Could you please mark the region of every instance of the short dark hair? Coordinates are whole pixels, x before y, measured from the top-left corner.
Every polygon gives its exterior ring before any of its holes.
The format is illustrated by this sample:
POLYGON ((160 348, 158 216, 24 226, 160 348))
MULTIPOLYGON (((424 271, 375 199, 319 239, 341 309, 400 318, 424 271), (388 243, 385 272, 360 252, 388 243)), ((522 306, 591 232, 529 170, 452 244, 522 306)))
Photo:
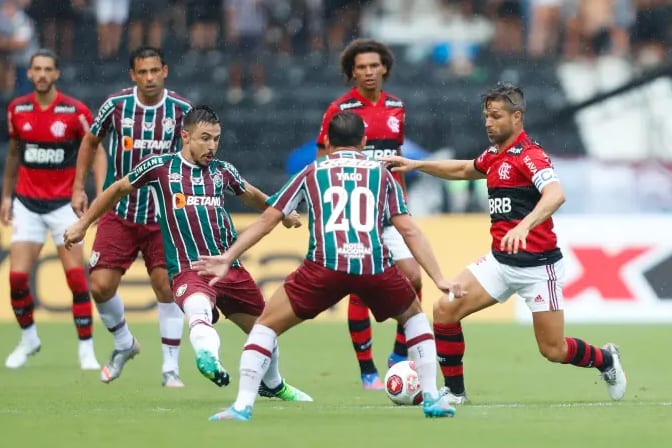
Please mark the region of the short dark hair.
POLYGON ((506 82, 499 82, 493 87, 487 90, 482 96, 482 101, 484 108, 491 101, 501 101, 507 105, 507 109, 511 112, 520 111, 524 113, 526 109, 526 102, 523 91, 519 86, 506 82))
POLYGON ((159 57, 162 66, 166 65, 165 64, 164 55, 161 49, 156 47, 148 46, 141 46, 135 50, 130 53, 129 59, 129 63, 130 69, 134 69, 136 59, 144 59, 154 57, 159 57))
POLYGON ((353 78, 352 74, 354 69, 356 56, 363 53, 379 53, 382 64, 387 68, 387 72, 383 77, 384 81, 390 76, 394 62, 394 57, 392 52, 388 46, 378 41, 371 39, 356 39, 345 48, 341 54, 341 71, 349 83, 353 78))
POLYGON ((47 57, 52 59, 54 63, 55 68, 58 69, 59 67, 59 59, 56 53, 49 49, 45 48, 41 48, 31 55, 29 66, 32 66, 33 62, 36 57, 47 57))
POLYGON ((345 112, 336 113, 330 120, 327 133, 330 146, 336 147, 359 146, 365 134, 365 127, 364 122, 360 116, 352 112, 345 112))
POLYGON ((185 116, 183 120, 183 127, 186 128, 200 123, 217 124, 221 123, 219 117, 215 111, 210 106, 204 105, 197 105, 190 110, 185 116))

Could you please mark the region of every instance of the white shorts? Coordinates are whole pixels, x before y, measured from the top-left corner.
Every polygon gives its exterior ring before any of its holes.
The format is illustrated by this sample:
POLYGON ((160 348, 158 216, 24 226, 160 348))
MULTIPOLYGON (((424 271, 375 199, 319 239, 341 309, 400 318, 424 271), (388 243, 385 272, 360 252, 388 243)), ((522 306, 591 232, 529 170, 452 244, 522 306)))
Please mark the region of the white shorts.
POLYGON ((414 258, 406 244, 402 236, 394 226, 386 226, 383 230, 382 241, 387 246, 391 253, 394 261, 402 260, 410 258, 414 258))
POLYGON ((496 300, 501 303, 505 302, 512 294, 516 293, 524 299, 529 309, 534 312, 561 310, 565 307, 562 289, 565 277, 563 258, 553 264, 549 265, 530 267, 520 267, 505 265, 496 260, 491 252, 484 257, 471 264, 467 268, 476 278, 483 288, 496 300))
POLYGON ((13 199, 12 235, 10 242, 33 242, 43 244, 46 240, 46 233, 50 230, 55 246, 61 246, 64 244, 63 237, 65 230, 71 225, 78 220, 76 215, 69 204, 63 206, 46 214, 41 214, 33 212, 26 208, 18 199, 13 199))
POLYGON ((113 23, 122 25, 126 23, 129 15, 129 10, 130 0, 96 0, 95 5, 95 13, 98 24, 108 24, 113 23))

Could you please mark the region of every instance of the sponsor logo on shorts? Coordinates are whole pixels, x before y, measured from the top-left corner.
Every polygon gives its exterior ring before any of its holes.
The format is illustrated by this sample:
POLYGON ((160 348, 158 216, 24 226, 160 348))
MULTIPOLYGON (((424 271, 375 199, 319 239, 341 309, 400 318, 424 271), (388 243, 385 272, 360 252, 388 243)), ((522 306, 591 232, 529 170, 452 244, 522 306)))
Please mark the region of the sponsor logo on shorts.
POLYGON ((92 251, 92 252, 89 259, 89 266, 91 267, 95 267, 100 257, 100 252, 96 251, 92 251))
POLYGON ((177 288, 176 293, 175 292, 176 297, 180 297, 184 295, 187 289, 188 285, 186 284, 182 284, 177 288))

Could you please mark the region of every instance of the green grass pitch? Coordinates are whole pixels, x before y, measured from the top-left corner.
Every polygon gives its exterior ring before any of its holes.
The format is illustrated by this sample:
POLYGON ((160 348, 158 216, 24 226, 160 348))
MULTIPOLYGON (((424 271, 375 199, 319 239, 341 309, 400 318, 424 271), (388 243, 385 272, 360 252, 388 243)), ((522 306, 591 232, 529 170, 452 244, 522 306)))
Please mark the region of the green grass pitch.
MULTIPOLYGON (((142 344, 142 354, 127 365, 121 378, 108 385, 100 383, 97 372, 81 372, 77 366, 75 330, 71 324, 38 324, 43 350, 17 372, 0 367, 0 447, 132 448, 137 447, 366 447, 506 447, 529 448, 556 447, 670 447, 672 436, 672 329, 668 326, 623 325, 570 326, 566 333, 599 344, 612 340, 620 344, 630 385, 624 401, 612 403, 596 370, 549 364, 538 354, 531 328, 512 324, 465 323, 467 387, 472 403, 459 408, 455 419, 425 420, 419 408, 393 406, 382 392, 363 392, 345 323, 306 323, 280 337, 282 373, 289 381, 313 395, 315 403, 289 403, 259 398, 252 422, 208 422, 207 417, 232 402, 236 394, 238 361, 244 337, 231 323, 216 324, 222 339, 222 360, 235 378, 229 387, 220 389, 199 375, 195 368, 191 346, 185 338, 181 358, 181 375, 187 386, 183 389, 164 390, 160 385, 160 346, 157 323, 134 323, 130 326, 142 344)), ((392 343, 394 324, 388 323, 374 326, 376 360, 381 370, 392 343)), ((4 358, 17 342, 19 333, 15 323, 1 323, 0 328, 0 355, 4 358)), ((96 350, 100 362, 107 360, 113 341, 97 321, 96 350)))

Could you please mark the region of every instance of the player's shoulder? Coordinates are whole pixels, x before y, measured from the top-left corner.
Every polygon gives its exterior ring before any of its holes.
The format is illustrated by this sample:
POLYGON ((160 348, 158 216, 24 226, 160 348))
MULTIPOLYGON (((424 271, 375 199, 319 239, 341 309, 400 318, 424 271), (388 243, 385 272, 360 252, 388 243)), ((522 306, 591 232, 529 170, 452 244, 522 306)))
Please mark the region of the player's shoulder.
POLYGON ((404 103, 400 98, 385 91, 384 92, 384 106, 390 108, 401 108, 401 109, 405 108, 405 104, 404 103))
POLYGON ((223 171, 227 171, 231 172, 238 173, 238 170, 234 164, 226 160, 220 159, 213 159, 211 163, 217 170, 223 171))
POLYGON ((545 154, 545 150, 539 142, 525 135, 513 146, 506 150, 507 156, 518 157, 523 157, 530 154, 535 153, 540 153, 545 154))
POLYGON ((351 89, 339 97, 330 104, 330 108, 340 112, 349 110, 353 110, 360 109, 365 107, 364 103, 355 95, 354 89, 351 89))
POLYGON ((182 105, 183 109, 190 110, 193 106, 191 102, 191 101, 187 99, 183 96, 172 90, 167 90, 167 97, 176 102, 182 105))
POLYGON ((8 106, 8 110, 13 113, 28 112, 32 112, 34 109, 33 94, 29 93, 15 98, 10 102, 8 106))
POLYGON ((72 114, 80 112, 85 110, 88 111, 89 109, 84 103, 77 99, 69 95, 61 93, 58 103, 54 106, 54 114, 72 114))

